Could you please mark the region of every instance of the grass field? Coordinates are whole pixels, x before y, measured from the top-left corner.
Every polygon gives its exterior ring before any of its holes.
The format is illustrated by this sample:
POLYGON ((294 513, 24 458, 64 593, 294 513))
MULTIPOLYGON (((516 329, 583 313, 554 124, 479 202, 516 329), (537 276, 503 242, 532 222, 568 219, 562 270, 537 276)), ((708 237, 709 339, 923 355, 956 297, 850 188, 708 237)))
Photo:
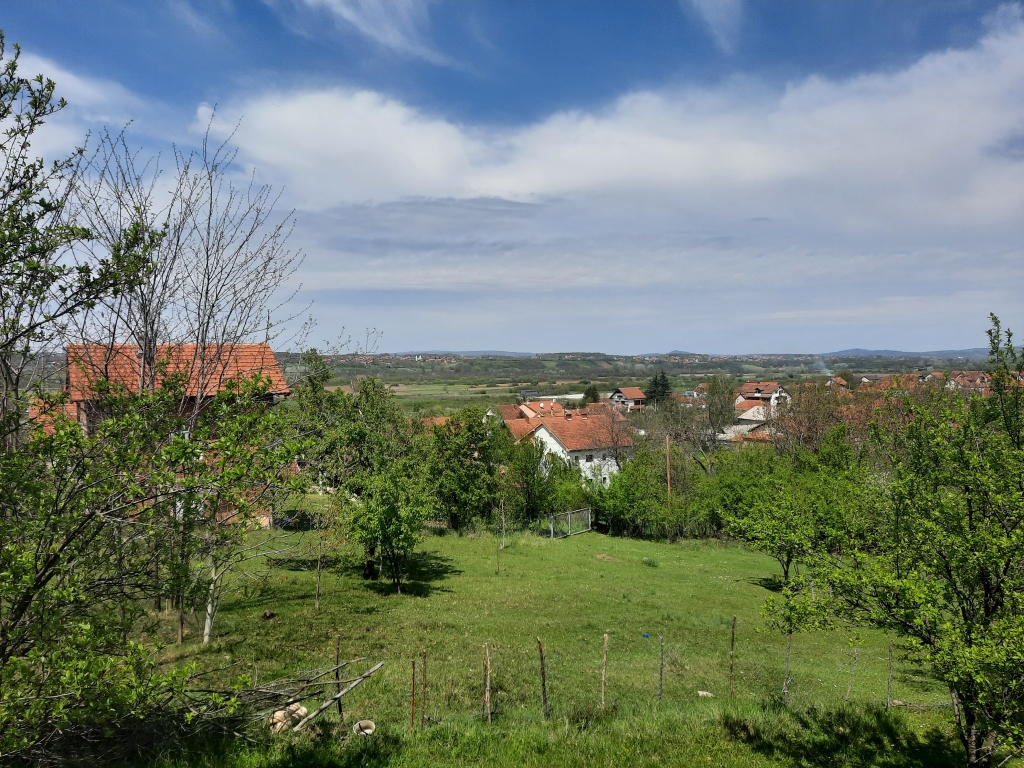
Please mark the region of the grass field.
POLYGON ((897 651, 894 697, 914 706, 885 711, 889 638, 866 632, 849 703, 843 701, 851 674, 846 636, 820 633, 799 634, 793 640, 789 708, 780 705, 786 638, 763 631, 760 609, 778 570, 775 562, 754 552, 713 542, 654 543, 587 534, 553 541, 526 534, 514 536, 499 557, 494 536, 428 536, 417 553, 407 594, 395 595, 387 582, 365 582, 353 571, 338 569, 326 575, 320 612, 313 608, 314 575, 301 560, 278 572, 260 597, 224 599, 213 645, 178 648, 172 658, 210 667, 230 661, 264 679, 332 662, 336 635, 341 635, 342 655, 386 662, 384 669, 346 699, 346 722, 368 717, 379 730, 372 738, 339 737, 327 720, 318 737, 284 736, 176 760, 187 765, 565 766, 618 765, 766 766, 817 765, 941 766, 959 764, 945 694, 897 651), (409 733, 410 664, 428 652, 427 728, 409 733), (482 644, 491 646, 494 720, 481 721, 482 644), (542 720, 537 636, 545 643, 551 719, 542 720), (606 710, 599 709, 602 635, 610 633, 606 710), (729 638, 733 615, 737 617, 734 699, 729 697, 729 638), (665 638, 664 702, 658 705, 659 635, 665 638), (268 622, 259 617, 268 608, 278 615, 268 622), (714 698, 698 698, 697 690, 710 691, 714 698))

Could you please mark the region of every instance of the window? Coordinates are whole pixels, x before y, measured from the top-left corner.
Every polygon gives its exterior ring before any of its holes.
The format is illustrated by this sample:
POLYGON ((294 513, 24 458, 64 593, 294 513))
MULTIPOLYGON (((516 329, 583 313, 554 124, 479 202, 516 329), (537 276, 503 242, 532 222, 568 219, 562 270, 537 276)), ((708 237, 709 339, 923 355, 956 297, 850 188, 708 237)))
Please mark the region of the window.
POLYGON ((586 462, 592 462, 594 459, 594 455, 592 454, 587 454, 586 457, 586 462))

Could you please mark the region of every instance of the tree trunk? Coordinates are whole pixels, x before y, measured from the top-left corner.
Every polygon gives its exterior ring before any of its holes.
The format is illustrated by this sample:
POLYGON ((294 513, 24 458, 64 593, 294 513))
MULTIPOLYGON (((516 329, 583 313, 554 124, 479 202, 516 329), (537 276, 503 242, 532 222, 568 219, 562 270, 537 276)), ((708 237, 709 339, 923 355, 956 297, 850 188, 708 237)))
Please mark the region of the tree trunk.
POLYGON ((203 643, 204 645, 209 643, 211 639, 214 619, 216 610, 216 591, 218 576, 216 565, 211 562, 210 584, 209 584, 204 628, 203 643))
POLYGON ((363 571, 363 578, 370 580, 377 578, 377 570, 375 557, 376 555, 376 546, 370 546, 365 547, 365 557, 363 571))
POLYGON ((976 705, 970 704, 965 705, 960 697, 953 693, 954 704, 959 714, 957 718, 959 726, 959 734, 967 755, 966 767, 971 768, 990 768, 993 764, 993 754, 996 744, 996 735, 994 731, 985 732, 979 726, 976 705))
POLYGON ((319 542, 319 546, 317 564, 317 577, 315 603, 315 609, 319 612, 320 606, 321 585, 322 571, 323 539, 321 535, 319 542))

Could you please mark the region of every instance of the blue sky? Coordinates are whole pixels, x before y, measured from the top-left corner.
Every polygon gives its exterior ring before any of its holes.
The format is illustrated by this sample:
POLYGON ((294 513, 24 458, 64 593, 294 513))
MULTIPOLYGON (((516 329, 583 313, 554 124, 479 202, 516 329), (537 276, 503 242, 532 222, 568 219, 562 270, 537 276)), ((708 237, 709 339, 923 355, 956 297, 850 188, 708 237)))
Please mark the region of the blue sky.
POLYGON ((333 338, 340 328, 378 327, 384 349, 595 350, 628 353, 675 349, 729 353, 823 351, 855 346, 917 350, 981 346, 989 310, 1017 328, 1024 319, 1024 27, 1020 5, 961 1, 650 0, 646 2, 502 2, 382 0, 157 0, 147 1, 16 2, 0 13, 7 40, 23 45, 25 67, 53 76, 71 105, 36 146, 52 156, 80 142, 86 131, 132 123, 130 138, 149 152, 196 144, 210 119, 215 136, 235 135, 240 170, 284 190, 283 204, 296 209, 294 243, 307 254, 299 279, 319 324, 315 337, 333 338))

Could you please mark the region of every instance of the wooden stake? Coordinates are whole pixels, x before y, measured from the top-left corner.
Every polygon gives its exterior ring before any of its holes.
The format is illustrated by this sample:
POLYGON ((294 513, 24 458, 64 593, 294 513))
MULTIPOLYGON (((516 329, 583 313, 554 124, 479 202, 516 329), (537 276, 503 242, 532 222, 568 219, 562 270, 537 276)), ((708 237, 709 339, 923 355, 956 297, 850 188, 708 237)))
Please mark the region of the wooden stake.
POLYGON ((425 649, 422 653, 421 685, 420 708, 420 728, 423 730, 425 718, 425 712, 427 704, 427 653, 425 649))
POLYGON ((485 693, 484 698, 487 722, 491 722, 492 711, 491 704, 491 668, 489 648, 485 643, 485 693))
POLYGON ((603 657, 601 683, 601 708, 605 709, 606 675, 609 637, 608 633, 604 633, 603 657))
MULTIPOLYGON (((336 635, 335 674, 335 678, 337 682, 337 691, 341 692, 340 661, 340 647, 341 635, 336 635)), ((342 701, 339 697, 337 704, 340 724, 344 722, 344 714, 342 701)))
POLYGON ((543 714, 545 720, 550 719, 547 691, 543 644, 538 636, 537 641, 539 651, 542 691, 543 714))
POLYGON ((732 623, 730 651, 729 680, 729 691, 730 698, 734 697, 734 658, 735 644, 736 616, 734 615, 732 623))
POLYGON ((851 669, 851 673, 845 698, 844 700, 848 701, 851 694, 856 668, 859 658, 859 648, 854 648, 853 655, 853 663, 851 669))
POLYGON ((415 660, 412 660, 412 667, 411 690, 410 730, 414 732, 415 728, 416 693, 416 667, 415 660))
POLYGON ((663 697, 664 658, 665 660, 664 647, 664 640, 662 635, 658 635, 661 641, 660 656, 659 683, 658 690, 658 703, 661 704, 663 697))
POLYGON ((892 690, 893 668, 893 641, 890 639, 889 648, 889 663, 888 676, 887 695, 886 708, 889 709, 892 705, 892 690))
POLYGON ((790 666, 790 657, 793 633, 791 631, 788 636, 785 665, 785 669, 784 682, 782 692, 783 703, 788 705, 788 687, 790 680, 789 672, 790 666))
POLYGON ((671 470, 670 437, 666 434, 666 462, 667 484, 667 495, 670 500, 672 495, 671 470))
POLYGON ((486 657, 487 653, 487 647, 484 643, 482 655, 482 685, 481 689, 482 693, 481 704, 481 715, 482 719, 486 719, 487 715, 487 661, 486 657))

